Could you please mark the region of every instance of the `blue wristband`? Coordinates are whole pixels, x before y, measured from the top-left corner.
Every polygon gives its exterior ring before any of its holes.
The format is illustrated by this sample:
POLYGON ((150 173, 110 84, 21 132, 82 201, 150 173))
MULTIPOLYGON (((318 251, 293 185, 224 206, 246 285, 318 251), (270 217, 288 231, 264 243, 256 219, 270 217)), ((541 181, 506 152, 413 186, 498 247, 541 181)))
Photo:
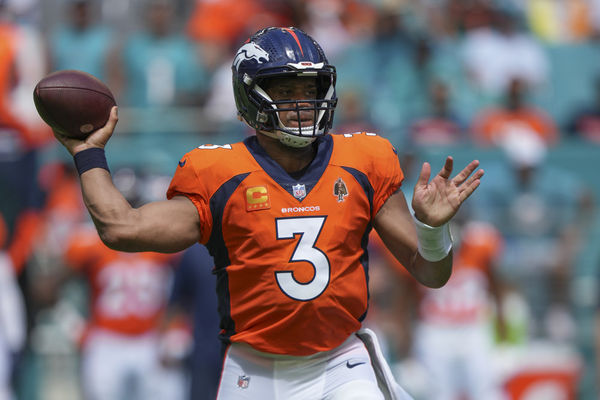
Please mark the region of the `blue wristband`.
POLYGON ((104 149, 100 148, 90 148, 77 153, 74 156, 74 160, 76 168, 79 174, 80 175, 89 170, 95 168, 102 168, 110 172, 105 155, 104 149))

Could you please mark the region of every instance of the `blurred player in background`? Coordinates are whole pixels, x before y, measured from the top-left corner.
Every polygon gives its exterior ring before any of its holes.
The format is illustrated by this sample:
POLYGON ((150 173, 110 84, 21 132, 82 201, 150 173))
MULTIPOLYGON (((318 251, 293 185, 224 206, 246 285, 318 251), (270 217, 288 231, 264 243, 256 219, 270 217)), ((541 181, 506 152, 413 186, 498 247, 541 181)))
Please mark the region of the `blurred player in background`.
POLYGON ((576 260, 575 256, 579 241, 583 234, 585 215, 591 194, 578 176, 550 161, 548 148, 544 141, 527 129, 518 129, 515 125, 514 130, 507 131, 501 147, 506 163, 496 165, 489 163, 488 172, 493 177, 473 202, 471 210, 475 218, 490 222, 501 231, 505 241, 501 264, 503 280, 518 291, 526 300, 530 315, 527 321, 527 336, 532 339, 543 338, 561 341, 573 334, 573 323, 571 318, 569 286, 576 260), (561 323, 550 323, 555 318, 560 318, 561 323))
POLYGON ((452 178, 453 160, 449 156, 440 172, 430 182, 431 166, 425 162, 414 190, 412 216, 400 188, 403 178, 396 151, 387 140, 372 134, 327 135, 337 101, 335 91, 336 73, 318 44, 298 28, 266 28, 253 35, 238 51, 232 66, 235 99, 239 114, 257 132, 242 143, 222 145, 203 145, 182 157, 167 193, 168 199, 133 208, 113 185, 103 150, 117 123, 117 109, 113 109, 108 124, 84 140, 70 139, 57 132, 56 137, 74 155, 80 175, 84 200, 102 240, 112 248, 129 252, 143 251, 178 252, 199 241, 206 244, 215 260, 224 356, 218 399, 252 399, 261 398, 398 399, 411 397, 398 386, 371 331, 360 328, 368 306, 368 234, 374 226, 386 245, 419 282, 430 287, 442 287, 450 277, 452 265, 452 241, 447 223, 478 186, 483 173, 475 160, 452 178), (334 195, 334 186, 340 178, 346 190, 334 195))
MULTIPOLYGON (((63 216, 50 225, 55 229, 46 236, 62 237, 65 243, 61 246, 48 243, 46 247, 61 249, 63 260, 57 261, 57 265, 64 264, 67 269, 59 270, 54 266, 54 279, 46 279, 42 289, 47 292, 47 298, 56 299, 60 296, 59 288, 75 278, 81 278, 89 291, 89 298, 87 322, 82 332, 70 334, 81 343, 81 389, 85 399, 101 400, 128 399, 181 399, 183 395, 183 379, 171 370, 162 368, 159 357, 160 332, 158 328, 166 305, 172 270, 178 256, 154 253, 124 253, 109 249, 102 242, 90 222, 79 219, 65 226, 67 220, 77 217, 77 212, 53 212, 63 216), (68 231, 60 233, 62 225, 68 231), (55 286, 51 291, 47 286, 55 286)), ((142 201, 145 189, 140 173, 130 168, 121 168, 114 173, 115 184, 131 204, 135 205, 142 201)), ((55 205, 55 209, 64 209, 68 200, 62 199, 63 206, 55 205)), ((62 186, 61 194, 68 194, 68 188, 62 186)))
POLYGON ((165 384, 162 380, 158 352, 159 339, 157 329, 160 318, 165 306, 168 280, 172 261, 170 256, 153 253, 121 253, 107 248, 100 240, 91 226, 87 231, 82 229, 74 234, 67 251, 66 257, 68 265, 85 276, 89 282, 91 294, 89 323, 82 344, 82 388, 86 399, 165 399, 165 384))
POLYGON ((216 396, 222 363, 220 344, 218 340, 219 327, 218 306, 215 290, 216 280, 213 270, 214 262, 205 246, 196 243, 184 252, 175 270, 171 294, 169 299, 167 328, 175 322, 176 328, 178 319, 182 319, 191 330, 192 338, 192 350, 187 352, 182 351, 182 342, 185 343, 185 330, 179 329, 168 329, 164 336, 164 351, 162 355, 164 362, 177 364, 183 362, 188 366, 189 390, 188 400, 214 400, 216 396))
POLYGON ((22 291, 30 278, 25 267, 31 259, 36 235, 42 223, 42 212, 46 195, 37 183, 40 149, 52 139, 51 131, 39 119, 31 101, 31 92, 35 83, 46 70, 35 29, 30 29, 16 22, 15 9, 18 3, 0 0, 0 193, 0 215, 2 219, 0 255, 0 399, 11 399, 10 379, 17 381, 22 366, 20 354, 27 339, 26 325, 29 307, 22 305, 27 299, 22 291))
MULTIPOLYGON (((52 138, 47 126, 33 125, 40 119, 25 118, 19 108, 20 104, 16 99, 23 85, 27 85, 26 78, 31 78, 27 71, 24 58, 32 52, 28 45, 28 37, 23 28, 14 22, 11 10, 6 1, 0 1, 0 186, 3 192, 0 201, 0 211, 4 216, 7 227, 7 246, 17 272, 20 274, 31 252, 33 238, 40 221, 40 212, 45 198, 36 181, 37 175, 39 148, 52 138)), ((31 92, 28 88, 28 104, 31 104, 31 92)), ((36 69, 37 65, 28 67, 36 69)))
MULTIPOLYGON (((453 237, 455 241, 455 252, 452 276, 443 288, 433 289, 419 285, 406 274, 405 270, 387 250, 376 235, 372 235, 373 251, 376 260, 382 261, 397 271, 405 291, 402 295, 402 301, 396 305, 396 312, 401 316, 395 328, 387 333, 388 340, 396 340, 397 330, 415 326, 413 332, 399 332, 407 335, 408 351, 400 356, 412 361, 413 356, 419 370, 423 366, 427 383, 425 387, 420 387, 418 382, 408 382, 408 386, 424 398, 434 400, 443 399, 448 400, 499 399, 501 395, 499 371, 494 368, 494 340, 507 340, 508 333, 502 305, 503 284, 498 271, 504 243, 501 233, 490 223, 473 220, 463 213, 453 220, 453 237)), ((379 318, 375 323, 383 323, 379 318)))
POLYGON ((496 268, 502 250, 503 242, 502 236, 493 225, 482 222, 467 222, 461 229, 451 278, 445 287, 439 290, 435 290, 419 287, 418 325, 414 335, 416 356, 423 364, 431 377, 430 400, 485 399, 491 400, 500 398, 498 375, 494 368, 493 345, 495 337, 494 330, 494 321, 498 321, 497 327, 502 339, 505 335, 505 326, 502 308, 499 283, 496 268))
MULTIPOLYGON (((23 23, 24 15, 19 14, 27 10, 27 1, 18 1, 0 0, 0 126, 8 126, 20 132, 28 149, 35 149, 48 145, 53 142, 51 132, 38 115, 31 99, 31 94, 35 85, 47 72, 44 56, 45 50, 40 32, 31 24, 23 23)), ((10 214, 4 214, 8 220, 10 214)))
POLYGON ((16 362, 24 346, 26 330, 24 300, 16 279, 16 272, 11 256, 5 250, 4 245, 6 241, 7 229, 4 219, 0 212, 0 400, 12 400, 14 397, 12 385, 12 379, 16 366, 16 362))

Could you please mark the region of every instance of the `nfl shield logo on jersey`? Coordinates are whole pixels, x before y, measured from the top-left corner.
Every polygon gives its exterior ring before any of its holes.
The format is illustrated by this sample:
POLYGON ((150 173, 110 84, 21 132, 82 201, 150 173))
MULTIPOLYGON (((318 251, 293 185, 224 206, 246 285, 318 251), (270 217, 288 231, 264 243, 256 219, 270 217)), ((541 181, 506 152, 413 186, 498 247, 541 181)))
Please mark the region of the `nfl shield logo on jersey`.
POLYGON ((299 200, 303 199, 306 195, 306 189, 304 184, 297 184, 292 187, 293 191, 293 196, 299 200))
POLYGON ((242 389, 244 389, 248 388, 250 379, 251 378, 245 375, 243 375, 238 377, 237 386, 242 389))

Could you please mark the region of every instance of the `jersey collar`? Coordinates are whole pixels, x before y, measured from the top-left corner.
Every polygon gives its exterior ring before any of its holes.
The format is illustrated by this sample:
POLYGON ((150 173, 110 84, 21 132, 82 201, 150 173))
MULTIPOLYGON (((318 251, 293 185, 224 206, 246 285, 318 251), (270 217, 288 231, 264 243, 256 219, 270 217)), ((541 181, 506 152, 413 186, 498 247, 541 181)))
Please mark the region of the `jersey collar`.
POLYGON ((299 179, 295 179, 288 174, 283 168, 268 155, 258 142, 256 136, 250 136, 243 141, 245 145, 253 157, 267 174, 286 191, 293 195, 293 191, 292 186, 300 184, 305 185, 307 196, 323 174, 330 160, 333 148, 333 138, 329 135, 317 138, 317 152, 315 157, 306 169, 304 173, 299 179))

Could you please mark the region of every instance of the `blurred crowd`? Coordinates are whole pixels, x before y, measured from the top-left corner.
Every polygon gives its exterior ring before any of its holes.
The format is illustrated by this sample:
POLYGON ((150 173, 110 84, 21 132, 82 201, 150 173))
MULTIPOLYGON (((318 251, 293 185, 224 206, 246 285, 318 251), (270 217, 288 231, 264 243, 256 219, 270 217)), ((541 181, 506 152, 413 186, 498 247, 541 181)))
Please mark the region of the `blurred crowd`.
POLYGON ((409 201, 422 160, 439 167, 448 153, 458 162, 478 157, 486 173, 481 186, 454 221, 455 268, 447 287, 426 291, 393 262, 374 235, 371 241, 371 304, 367 324, 380 334, 397 378, 416 399, 599 399, 600 389, 600 221, 597 212, 600 184, 596 173, 600 151, 600 0, 0 0, 0 353, 0 399, 193 399, 212 398, 219 368, 218 329, 212 260, 202 245, 172 256, 125 254, 109 251, 98 240, 83 206, 71 160, 36 113, 31 94, 37 81, 54 70, 75 69, 91 73, 110 86, 118 103, 120 120, 107 154, 115 182, 133 205, 162 198, 179 157, 199 144, 236 142, 253 133, 237 120, 231 85, 231 64, 236 51, 248 36, 264 26, 298 26, 319 41, 337 71, 338 106, 332 132, 373 131, 389 139, 397 148, 406 180, 402 188, 409 201))

